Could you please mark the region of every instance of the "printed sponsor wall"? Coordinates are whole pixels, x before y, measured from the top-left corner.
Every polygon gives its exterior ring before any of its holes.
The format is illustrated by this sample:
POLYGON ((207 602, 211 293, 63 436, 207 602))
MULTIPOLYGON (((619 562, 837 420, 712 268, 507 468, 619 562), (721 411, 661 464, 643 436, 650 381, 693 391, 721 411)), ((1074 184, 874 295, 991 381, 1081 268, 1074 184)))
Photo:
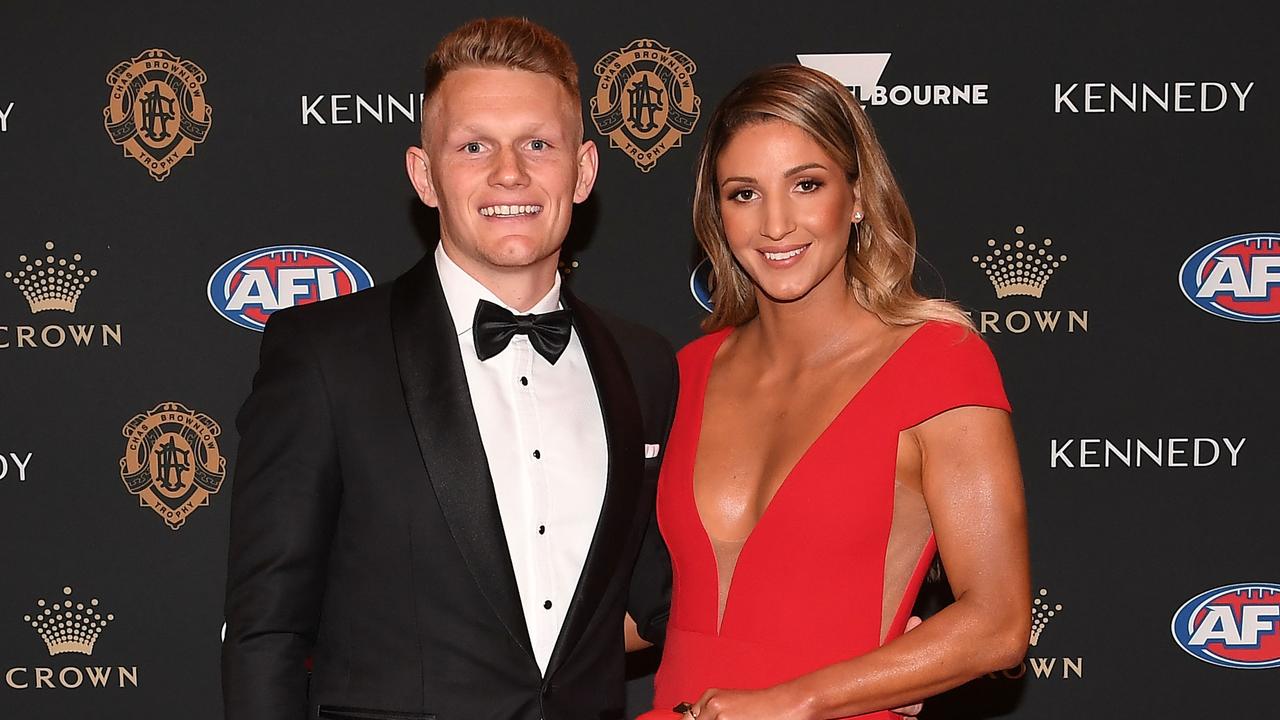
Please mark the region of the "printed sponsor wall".
MULTIPOLYGON (((765 64, 798 61, 837 76, 868 107, 919 225, 922 287, 963 303, 997 354, 1012 402, 1028 494, 1034 577, 1033 631, 1026 661, 928 702, 925 718, 1106 718, 1138 708, 1155 717, 1190 718, 1270 708, 1280 659, 1280 564, 1271 541, 1280 441, 1272 415, 1280 399, 1265 369, 1280 355, 1280 220, 1275 201, 1280 81, 1271 36, 1280 12, 1265 3, 1218 3, 1210 14, 1123 5, 1051 7, 1009 2, 923 8, 888 2, 784 4, 751 1, 719 4, 532 3, 511 2, 266 5, 173 3, 149 9, 19 1, 0 10, 0 446, 0 517, 7 563, 0 596, 0 718, 221 718, 218 667, 229 499, 239 438, 233 420, 254 372, 261 327, 272 311, 389 283, 435 242, 436 218, 418 203, 403 175, 402 151, 418 137, 421 62, 441 34, 474 15, 528 14, 567 38, 580 63, 585 131, 601 148, 601 176, 592 199, 577 209, 563 269, 579 294, 683 343, 695 337, 709 294, 688 222, 694 159, 710 111, 740 77, 765 64)), ((633 659, 632 711, 642 710, 653 654, 633 659)), ((945 583, 930 585, 920 607, 926 614, 946 599, 945 583)))

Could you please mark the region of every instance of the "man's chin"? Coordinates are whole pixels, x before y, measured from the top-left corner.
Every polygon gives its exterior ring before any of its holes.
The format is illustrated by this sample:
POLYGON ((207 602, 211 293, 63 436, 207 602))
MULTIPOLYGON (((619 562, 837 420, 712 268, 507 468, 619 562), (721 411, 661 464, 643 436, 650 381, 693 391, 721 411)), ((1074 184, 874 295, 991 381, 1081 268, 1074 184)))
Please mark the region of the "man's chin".
POLYGON ((552 258, 559 246, 548 241, 509 237, 504 239, 485 248, 484 258, 487 263, 495 267, 512 270, 536 265, 552 258))
POLYGON ((552 263, 564 241, 554 242, 546 232, 518 232, 513 228, 505 231, 494 228, 479 228, 480 232, 464 240, 455 233, 451 242, 446 234, 446 249, 455 260, 464 266, 475 265, 474 271, 481 271, 486 267, 502 271, 512 271, 536 265, 551 259, 552 263))

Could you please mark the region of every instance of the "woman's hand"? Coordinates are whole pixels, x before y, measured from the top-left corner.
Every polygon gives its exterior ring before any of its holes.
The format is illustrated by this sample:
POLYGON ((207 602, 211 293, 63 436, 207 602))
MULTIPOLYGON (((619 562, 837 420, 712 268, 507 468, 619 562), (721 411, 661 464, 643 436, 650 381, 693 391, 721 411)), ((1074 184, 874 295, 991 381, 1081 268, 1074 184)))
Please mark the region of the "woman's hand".
MULTIPOLYGON (((807 708, 808 703, 796 693, 781 686, 777 686, 764 690, 726 690, 708 689, 690 711, 684 713, 684 717, 702 720, 753 720, 757 718, 771 720, 811 720, 815 717, 807 708)), ((922 702, 892 710, 905 718, 915 719, 923 709, 922 702)), ((917 616, 911 616, 908 621, 904 632, 908 632, 921 624, 922 620, 917 616)))
POLYGON ((804 698, 784 685, 780 685, 761 690, 736 690, 708 689, 683 717, 701 720, 817 720, 811 713, 804 698))

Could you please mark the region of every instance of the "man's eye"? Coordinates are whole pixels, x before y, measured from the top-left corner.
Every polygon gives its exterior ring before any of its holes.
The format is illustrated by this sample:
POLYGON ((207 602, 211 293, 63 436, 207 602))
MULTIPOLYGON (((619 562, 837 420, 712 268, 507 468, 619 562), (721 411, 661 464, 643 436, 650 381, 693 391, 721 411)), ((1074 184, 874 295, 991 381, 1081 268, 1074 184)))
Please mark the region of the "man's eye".
POLYGON ((483 147, 477 142, 470 142, 464 145, 464 151, 468 153, 479 153, 483 147))
POLYGON ((530 149, 537 151, 541 151, 547 149, 548 146, 545 140, 535 139, 530 142, 530 149))

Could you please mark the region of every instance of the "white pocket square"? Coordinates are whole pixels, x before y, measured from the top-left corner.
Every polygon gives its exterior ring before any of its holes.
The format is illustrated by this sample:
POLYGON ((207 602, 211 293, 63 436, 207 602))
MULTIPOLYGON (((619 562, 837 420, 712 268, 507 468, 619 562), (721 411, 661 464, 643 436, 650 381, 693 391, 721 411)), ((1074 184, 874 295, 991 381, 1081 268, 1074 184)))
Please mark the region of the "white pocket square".
POLYGON ((645 459, 651 459, 655 458, 659 455, 660 446, 659 444, 645 444, 645 459))

